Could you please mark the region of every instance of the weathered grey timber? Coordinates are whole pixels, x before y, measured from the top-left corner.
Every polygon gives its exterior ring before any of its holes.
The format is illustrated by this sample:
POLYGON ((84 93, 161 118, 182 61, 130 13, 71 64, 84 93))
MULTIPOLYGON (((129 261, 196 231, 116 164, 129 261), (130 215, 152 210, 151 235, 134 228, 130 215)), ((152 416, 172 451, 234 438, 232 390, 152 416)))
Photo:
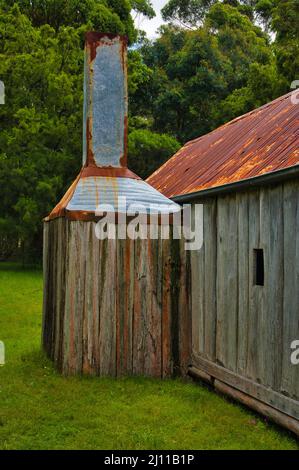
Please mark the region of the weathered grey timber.
POLYGON ((188 255, 184 250, 183 242, 171 240, 97 240, 95 233, 95 222, 71 221, 65 218, 58 218, 44 223, 44 282, 43 347, 63 374, 84 374, 106 376, 141 375, 159 377, 170 377, 175 374, 186 374, 190 362, 191 342, 189 283, 188 255))
MULTIPOLYGON (((280 422, 285 424, 290 416, 290 428, 295 429, 294 420, 299 420, 299 366, 291 363, 291 343, 299 338, 299 181, 296 179, 261 187, 251 188, 203 199, 195 202, 204 204, 204 245, 200 252, 191 252, 192 304, 192 364, 191 373, 207 378, 211 382, 214 378, 239 392, 241 396, 245 395, 259 401, 258 410, 274 408, 273 419, 280 413, 280 422), (255 285, 255 251, 262 248, 264 259, 264 285, 255 285)), ((257 402, 248 400, 248 404, 257 402)))

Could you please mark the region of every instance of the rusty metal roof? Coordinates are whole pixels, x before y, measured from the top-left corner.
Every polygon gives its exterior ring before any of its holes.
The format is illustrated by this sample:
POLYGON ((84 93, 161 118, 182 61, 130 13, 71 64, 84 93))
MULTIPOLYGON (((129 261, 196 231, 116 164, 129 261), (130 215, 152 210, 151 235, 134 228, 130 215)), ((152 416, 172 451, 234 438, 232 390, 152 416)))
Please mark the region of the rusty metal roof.
POLYGON ((299 105, 291 100, 292 92, 277 99, 222 126, 208 134, 189 142, 161 167, 148 178, 147 182, 168 197, 191 194, 200 191, 245 180, 294 166, 299 164, 299 150, 298 146, 299 126, 299 105))

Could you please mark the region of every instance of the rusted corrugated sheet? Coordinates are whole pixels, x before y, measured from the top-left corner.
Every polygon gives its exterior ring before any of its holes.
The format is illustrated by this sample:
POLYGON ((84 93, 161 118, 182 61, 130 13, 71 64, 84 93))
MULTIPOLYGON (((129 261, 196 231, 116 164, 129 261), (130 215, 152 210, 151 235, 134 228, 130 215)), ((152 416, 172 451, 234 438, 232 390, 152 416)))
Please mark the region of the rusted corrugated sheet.
POLYGON ((188 143, 175 155, 159 169, 148 178, 147 182, 168 197, 188 194, 206 189, 240 181, 297 165, 299 161, 298 139, 299 105, 292 102, 291 98, 292 92, 222 126, 208 134, 188 143))
POLYGON ((138 212, 147 214, 151 210, 161 214, 164 213, 172 213, 180 210, 180 206, 171 201, 144 181, 128 178, 106 177, 89 177, 80 179, 77 184, 74 192, 66 207, 66 211, 79 211, 96 212, 100 205, 111 206, 115 212, 128 212, 130 206, 140 207, 138 212))

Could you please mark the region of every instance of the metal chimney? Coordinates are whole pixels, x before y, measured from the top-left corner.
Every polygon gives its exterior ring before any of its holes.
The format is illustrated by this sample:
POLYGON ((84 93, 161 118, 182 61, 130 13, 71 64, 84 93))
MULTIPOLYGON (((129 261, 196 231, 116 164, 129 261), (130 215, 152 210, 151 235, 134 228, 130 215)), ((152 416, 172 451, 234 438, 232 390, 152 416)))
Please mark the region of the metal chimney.
POLYGON ((90 32, 86 34, 85 53, 83 129, 83 167, 77 178, 65 195, 46 220, 64 216, 72 220, 94 220, 98 204, 113 206, 115 212, 124 212, 124 207, 118 208, 119 197, 125 198, 127 202, 125 210, 132 204, 142 204, 146 212, 153 209, 160 213, 169 213, 179 211, 180 207, 171 201, 127 168, 127 135, 128 113, 127 78, 127 40, 123 36, 101 33, 90 32))
POLYGON ((91 32, 86 34, 85 61, 84 100, 83 154, 83 166, 100 168, 104 167, 123 168, 127 166, 127 133, 128 117, 127 74, 127 41, 125 37, 91 32))

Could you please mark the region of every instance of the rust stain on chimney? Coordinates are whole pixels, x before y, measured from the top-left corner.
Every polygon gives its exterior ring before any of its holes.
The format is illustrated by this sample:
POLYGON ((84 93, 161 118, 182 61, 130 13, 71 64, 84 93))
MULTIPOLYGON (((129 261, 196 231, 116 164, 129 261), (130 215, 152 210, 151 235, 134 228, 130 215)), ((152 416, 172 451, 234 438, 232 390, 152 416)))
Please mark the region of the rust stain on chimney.
POLYGON ((127 144, 128 146, 128 116, 125 116, 124 121, 124 153, 120 160, 120 162, 121 166, 126 167, 127 167, 128 163, 127 144))
POLYGON ((97 54, 97 48, 102 45, 111 46, 113 40, 119 39, 121 46, 121 58, 123 66, 124 71, 126 67, 126 59, 125 59, 127 48, 128 40, 127 36, 114 34, 110 33, 106 33, 88 32, 85 37, 86 41, 86 45, 90 48, 90 62, 93 62, 97 54), (110 41, 105 41, 106 37, 110 41))
POLYGON ((86 126, 86 138, 87 154, 86 167, 93 166, 97 166, 95 161, 93 152, 92 147, 92 117, 87 117, 86 126))

